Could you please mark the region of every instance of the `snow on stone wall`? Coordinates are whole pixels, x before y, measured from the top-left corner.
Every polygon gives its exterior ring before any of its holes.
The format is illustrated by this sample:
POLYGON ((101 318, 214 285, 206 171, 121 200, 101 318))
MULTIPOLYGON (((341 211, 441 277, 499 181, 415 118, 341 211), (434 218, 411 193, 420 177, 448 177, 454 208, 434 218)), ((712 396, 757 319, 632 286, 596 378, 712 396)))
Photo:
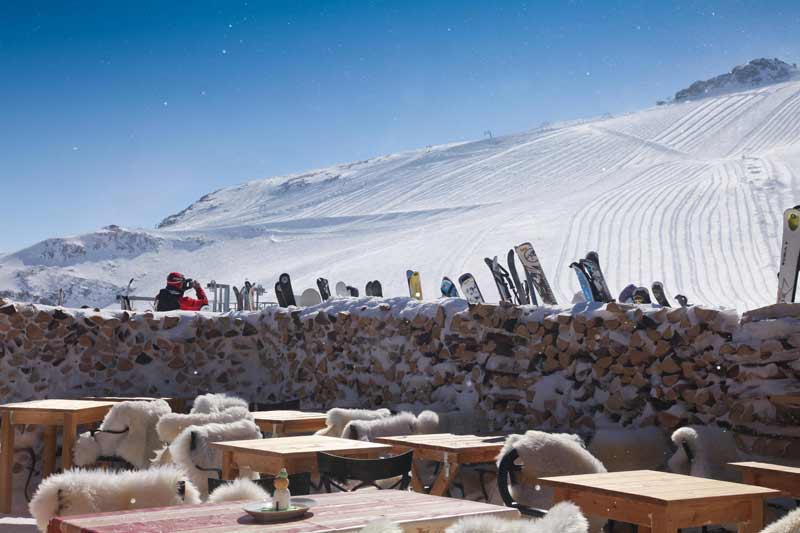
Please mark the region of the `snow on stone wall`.
POLYGON ((573 431, 589 436, 597 425, 658 425, 668 432, 683 424, 718 424, 735 429, 743 446, 761 455, 800 457, 800 305, 773 306, 744 314, 697 307, 676 309, 616 304, 563 308, 468 305, 461 299, 419 302, 405 298, 384 299, 337 299, 312 308, 270 309, 260 312, 220 314, 202 313, 135 313, 65 309, 0 301, 0 397, 4 402, 46 398, 76 398, 92 395, 138 395, 192 397, 203 392, 232 392, 252 401, 269 402, 301 397, 304 409, 325 409, 337 406, 433 408, 439 411, 461 410, 473 413, 475 420, 484 420, 490 432, 535 428, 573 431))

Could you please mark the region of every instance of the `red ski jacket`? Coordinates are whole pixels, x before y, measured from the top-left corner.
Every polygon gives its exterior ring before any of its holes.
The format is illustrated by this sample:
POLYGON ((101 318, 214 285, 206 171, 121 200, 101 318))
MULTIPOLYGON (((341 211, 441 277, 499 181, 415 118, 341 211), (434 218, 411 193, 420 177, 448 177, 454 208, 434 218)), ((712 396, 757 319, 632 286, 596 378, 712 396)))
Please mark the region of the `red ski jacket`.
POLYGON ((209 303, 208 299, 202 287, 199 286, 195 288, 196 295, 199 297, 196 299, 184 296, 180 296, 179 300, 180 309, 188 311, 199 311, 204 306, 208 305, 209 303))

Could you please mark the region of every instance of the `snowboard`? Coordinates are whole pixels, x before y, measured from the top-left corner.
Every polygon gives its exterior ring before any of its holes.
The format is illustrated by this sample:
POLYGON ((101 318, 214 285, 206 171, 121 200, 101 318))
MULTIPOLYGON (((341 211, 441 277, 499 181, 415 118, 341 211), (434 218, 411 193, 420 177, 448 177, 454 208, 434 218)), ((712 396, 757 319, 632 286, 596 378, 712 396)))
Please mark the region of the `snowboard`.
POLYGON ((633 303, 633 294, 637 287, 633 284, 629 284, 622 290, 619 296, 619 301, 622 303, 633 303))
POLYGON ((791 303, 795 301, 798 277, 798 268, 800 268, 800 206, 784 210, 783 223, 783 235, 781 249, 781 256, 778 277, 778 286, 777 303, 791 303))
MULTIPOLYGON (((525 287, 520 280, 517 272, 514 251, 512 248, 507 255, 508 270, 517 296, 517 303, 521 305, 527 305, 531 303, 530 299, 525 287)), ((534 305, 538 305, 534 293, 533 297, 534 301, 534 305)))
POLYGON ((279 304, 283 307, 296 306, 295 296, 294 295, 290 277, 288 273, 284 273, 280 275, 279 280, 276 284, 276 294, 281 294, 278 296, 279 304), (284 303, 280 303, 282 299, 284 303))
POLYGON ((257 287, 255 284, 251 284, 249 291, 249 303, 250 303, 249 307, 252 312, 258 309, 257 302, 257 287))
POLYGON ((658 304, 664 307, 671 307, 671 306, 666 296, 662 282, 657 281, 652 283, 651 288, 653 296, 658 304))
POLYGON ((599 264, 599 257, 597 253, 592 251, 587 254, 586 258, 579 261, 590 284, 596 301, 605 302, 612 302, 613 298, 607 285, 603 274, 599 264))
POLYGON ((578 279, 581 290, 587 303, 591 303, 596 301, 594 294, 587 275, 583 269, 583 266, 578 262, 573 262, 570 266, 575 272, 578 279))
POLYGON ((251 310, 251 289, 252 285, 249 281, 245 281, 244 285, 241 291, 243 303, 243 310, 251 310))
POLYGON ((421 281, 419 272, 407 270, 406 274, 409 288, 409 293, 411 297, 418 300, 422 300, 422 296, 421 281))
POLYGON ((537 304, 533 288, 538 292, 544 304, 549 305, 557 305, 557 301, 546 277, 543 269, 534 248, 530 242, 526 242, 514 247, 525 272, 529 287, 532 303, 537 304))
POLYGON ((373 281, 369 281, 366 283, 365 290, 365 295, 368 296, 373 296, 373 281))
POLYGON ((350 286, 346 286, 346 290, 349 296, 352 297, 357 297, 359 296, 359 292, 357 288, 350 286))
POLYGON ((452 297, 456 298, 460 296, 455 285, 450 278, 444 276, 440 285, 440 290, 443 297, 452 297))
POLYGON ((321 278, 317 278, 316 282, 321 298, 325 301, 329 300, 331 296, 328 280, 325 278, 319 277, 321 278))
POLYGON ((511 292, 510 287, 509 289, 510 276, 506 270, 498 263, 496 255, 493 259, 485 258, 485 262, 490 270, 495 281, 501 301, 513 303, 511 292))
POLYGON ((679 294, 675 296, 675 298, 682 307, 689 307, 690 305, 688 301, 687 297, 681 294, 679 294))
POLYGON ((316 305, 321 303, 322 299, 319 293, 313 288, 309 288, 302 293, 300 297, 300 306, 304 307, 308 307, 316 305))
POLYGON ((484 303, 484 299, 482 295, 475 279, 471 273, 464 273, 459 278, 459 284, 464 295, 468 302, 473 304, 480 303, 484 303))
POLYGON ((637 287, 633 294, 633 302, 636 304, 651 304, 652 302, 649 291, 646 287, 637 287))
POLYGON ((340 281, 335 286, 335 291, 337 296, 340 297, 348 297, 349 295, 346 284, 345 283, 340 281))

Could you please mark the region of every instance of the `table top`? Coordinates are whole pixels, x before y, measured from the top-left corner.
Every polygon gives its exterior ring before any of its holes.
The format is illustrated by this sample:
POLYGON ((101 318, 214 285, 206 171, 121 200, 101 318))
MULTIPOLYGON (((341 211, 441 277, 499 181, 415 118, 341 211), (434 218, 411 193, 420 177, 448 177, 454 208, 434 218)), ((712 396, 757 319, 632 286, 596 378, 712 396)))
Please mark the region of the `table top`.
POLYGON ((289 457, 316 456, 316 452, 325 452, 334 454, 351 452, 352 453, 367 451, 381 451, 390 452, 391 446, 384 444, 324 436, 309 435, 305 436, 296 436, 210 443, 210 445, 226 451, 243 452, 259 455, 289 457))
POLYGON ((274 410, 270 411, 257 411, 252 413, 256 422, 261 421, 271 423, 283 423, 291 421, 295 421, 312 420, 324 422, 326 419, 326 414, 322 413, 297 411, 291 410, 274 410))
POLYGON ((540 482, 545 485, 593 492, 664 505, 681 502, 703 501, 707 502, 738 498, 744 496, 777 497, 781 491, 761 487, 691 476, 646 470, 633 471, 539 478, 540 482))
POLYGON ((0 405, 0 410, 32 410, 58 412, 77 412, 82 410, 113 406, 115 402, 106 401, 80 400, 47 399, 43 400, 38 400, 0 405))
POLYGON ((736 463, 728 463, 729 466, 740 469, 747 470, 755 470, 772 472, 796 475, 800 475, 800 468, 759 462, 738 462, 736 463))
POLYGON ((168 397, 148 397, 144 396, 140 397, 134 396, 93 396, 81 398, 81 400, 90 401, 112 402, 117 403, 128 401, 146 401, 163 400, 168 402, 173 400, 176 398, 168 397))
POLYGON ((357 531, 368 523, 384 517, 395 523, 418 524, 417 530, 426 525, 448 523, 468 515, 497 515, 512 519, 521 516, 515 509, 466 500, 439 497, 407 491, 385 490, 362 490, 354 492, 311 495, 318 503, 304 519, 272 524, 257 524, 242 510, 243 502, 192 505, 64 517, 52 519, 47 532, 58 533, 129 533, 133 531, 161 531, 198 533, 256 531, 266 533, 313 533, 357 531))
POLYGON ((425 434, 375 438, 376 442, 398 446, 427 449, 456 453, 462 453, 470 451, 479 451, 494 450, 499 452, 505 444, 506 436, 495 436, 457 435, 449 433, 425 434))

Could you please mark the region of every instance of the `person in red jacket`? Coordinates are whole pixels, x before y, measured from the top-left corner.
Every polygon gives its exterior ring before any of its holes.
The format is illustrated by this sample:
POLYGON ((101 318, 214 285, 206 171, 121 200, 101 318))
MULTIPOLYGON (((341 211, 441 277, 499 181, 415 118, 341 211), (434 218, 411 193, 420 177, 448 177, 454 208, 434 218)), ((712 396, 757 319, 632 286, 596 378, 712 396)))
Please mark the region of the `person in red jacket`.
POLYGON ((180 272, 171 272, 167 278, 167 286, 163 289, 161 289, 155 300, 155 311, 171 311, 175 310, 198 311, 204 306, 209 304, 208 299, 200 283, 196 280, 185 278, 180 272), (184 296, 184 292, 192 287, 196 293, 197 299, 184 296))

